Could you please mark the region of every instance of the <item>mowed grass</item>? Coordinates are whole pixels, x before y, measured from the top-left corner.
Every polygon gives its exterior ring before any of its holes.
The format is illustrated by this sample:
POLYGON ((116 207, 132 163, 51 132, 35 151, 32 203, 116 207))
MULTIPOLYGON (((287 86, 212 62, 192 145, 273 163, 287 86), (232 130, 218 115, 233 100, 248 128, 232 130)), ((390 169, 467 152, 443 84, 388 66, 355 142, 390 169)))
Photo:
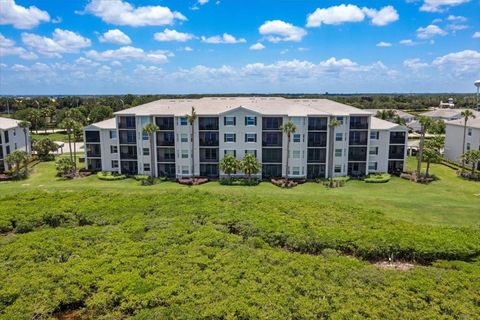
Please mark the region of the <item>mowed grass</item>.
MULTIPOLYGON (((391 218, 417 223, 448 225, 480 225, 480 183, 461 179, 456 176, 455 171, 443 165, 433 164, 430 171, 440 179, 428 185, 417 184, 395 177, 389 182, 385 184, 367 184, 361 181, 349 181, 346 187, 334 189, 329 189, 317 183, 307 183, 292 189, 281 189, 266 181, 257 186, 252 187, 238 186, 224 186, 215 181, 203 185, 192 187, 183 186, 173 182, 164 182, 157 185, 148 187, 140 186, 138 182, 132 179, 120 181, 101 181, 95 176, 70 181, 66 181, 55 177, 55 162, 45 162, 37 165, 33 170, 29 180, 0 183, 0 196, 34 190, 55 191, 76 191, 89 190, 110 191, 132 193, 160 193, 164 191, 176 190, 180 192, 189 189, 196 189, 200 191, 207 191, 217 194, 235 195, 240 197, 252 194, 274 201, 280 198, 294 201, 323 200, 327 203, 346 203, 359 207, 371 209, 378 209, 391 218)), ((411 170, 415 167, 415 159, 409 158, 408 165, 411 170)))

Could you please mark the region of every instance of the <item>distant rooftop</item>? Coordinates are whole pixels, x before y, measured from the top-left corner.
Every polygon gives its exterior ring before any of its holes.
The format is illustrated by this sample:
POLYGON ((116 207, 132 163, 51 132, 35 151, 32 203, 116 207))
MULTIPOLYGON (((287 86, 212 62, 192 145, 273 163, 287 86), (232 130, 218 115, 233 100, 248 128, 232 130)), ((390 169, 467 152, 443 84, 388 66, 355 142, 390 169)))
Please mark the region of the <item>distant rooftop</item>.
POLYGON ((88 126, 89 127, 94 127, 100 129, 115 129, 116 127, 116 120, 115 118, 111 118, 100 122, 94 123, 88 126))
MULTIPOLYGON (((414 115, 411 114, 401 110, 395 109, 390 109, 392 110, 396 113, 395 114, 402 118, 414 118, 414 115)), ((369 112, 373 115, 375 116, 379 111, 386 110, 390 110, 388 109, 364 109, 364 110, 369 112)))
POLYGON ((0 117, 0 128, 1 130, 5 130, 13 128, 18 127, 18 125, 21 121, 13 119, 0 117))
MULTIPOLYGON (((475 112, 476 114, 475 113, 476 118, 470 118, 467 122, 467 127, 474 128, 480 128, 480 112, 475 112)), ((462 118, 463 119, 459 119, 446 122, 446 124, 464 126, 464 119, 462 118)))
POLYGON ((465 109, 451 109, 448 108, 444 109, 437 109, 435 110, 422 113, 420 115, 428 117, 433 117, 446 118, 455 117, 459 115, 465 109))
POLYGON ((407 127, 399 125, 398 124, 375 117, 371 117, 371 129, 376 130, 390 130, 396 128, 398 129, 407 131, 408 129, 407 127))
POLYGON ((114 113, 117 115, 127 115, 131 114, 145 116, 164 114, 178 116, 182 116, 190 113, 194 106, 198 115, 215 115, 224 113, 240 107, 247 109, 260 114, 273 115, 303 116, 314 115, 325 115, 344 116, 352 114, 357 115, 369 115, 369 112, 347 105, 326 99, 287 99, 279 97, 207 97, 209 98, 191 99, 163 99, 155 101, 142 105, 124 110, 114 113))

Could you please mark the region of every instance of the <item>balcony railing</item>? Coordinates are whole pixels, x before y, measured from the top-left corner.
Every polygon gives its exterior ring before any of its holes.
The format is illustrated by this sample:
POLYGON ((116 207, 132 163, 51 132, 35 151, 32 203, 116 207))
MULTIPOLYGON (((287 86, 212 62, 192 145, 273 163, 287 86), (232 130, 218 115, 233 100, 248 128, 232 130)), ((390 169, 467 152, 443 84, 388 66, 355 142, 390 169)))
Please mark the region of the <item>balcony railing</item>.
POLYGON ((389 151, 389 159, 401 160, 404 159, 405 153, 405 147, 403 146, 390 146, 389 151))
POLYGON ((327 141, 327 134, 325 133, 310 133, 312 132, 308 133, 308 147, 326 147, 327 141))
POLYGON ((348 160, 351 161, 366 161, 367 155, 367 148, 361 147, 362 148, 356 147, 352 147, 350 148, 349 149, 349 153, 348 160))
POLYGON ((120 153, 120 159, 123 160, 136 160, 137 158, 137 153, 120 153))
POLYGON ((199 135, 199 142, 200 146, 219 146, 219 134, 216 132, 200 132, 199 135))
POLYGON ((262 135, 262 146, 267 147, 282 147, 282 133, 280 132, 264 132, 262 135))
POLYGON ((175 144, 175 134, 172 132, 157 132, 156 136, 157 140, 157 146, 174 146, 175 144))
POLYGON ((368 130, 368 117, 351 117, 350 120, 350 129, 357 130, 368 130))
POLYGON ((119 120, 118 125, 119 129, 135 129, 136 127, 135 121, 135 117, 131 116, 133 117, 120 117, 119 120))
POLYGON ((327 118, 325 117, 309 117, 308 120, 308 130, 311 131, 325 131, 327 130, 328 122, 327 118))
POLYGON ((366 131, 362 131, 358 132, 354 131, 349 133, 349 144, 352 145, 367 145, 368 143, 368 135, 366 131))
POLYGON ((405 132, 401 132, 397 133, 393 132, 391 133, 390 134, 390 144, 405 144, 405 140, 406 136, 405 132))

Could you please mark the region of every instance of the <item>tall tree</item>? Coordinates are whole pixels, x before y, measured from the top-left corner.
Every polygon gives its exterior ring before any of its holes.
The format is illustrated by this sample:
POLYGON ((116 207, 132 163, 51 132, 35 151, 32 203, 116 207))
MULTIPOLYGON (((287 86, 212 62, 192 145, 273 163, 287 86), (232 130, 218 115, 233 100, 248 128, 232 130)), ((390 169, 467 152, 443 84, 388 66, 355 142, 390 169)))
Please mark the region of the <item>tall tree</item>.
POLYGON ((330 184, 332 187, 333 183, 334 159, 334 155, 335 133, 335 128, 339 126, 340 122, 335 118, 331 118, 328 127, 329 125, 329 150, 328 169, 328 173, 330 181, 330 184))
POLYGON ((36 133, 38 133, 39 125, 42 116, 39 110, 35 109, 31 108, 33 109, 29 109, 29 112, 27 116, 28 117, 27 120, 31 123, 33 128, 35 129, 36 133))
POLYGON ((151 162, 150 169, 151 177, 154 177, 154 166, 155 162, 154 155, 154 137, 155 133, 159 130, 159 127, 154 123, 148 123, 142 130, 144 131, 143 132, 148 134, 150 146, 150 152, 151 162))
POLYGON ((441 161, 442 158, 441 153, 441 148, 442 150, 444 144, 444 140, 443 137, 438 136, 425 142, 425 145, 423 153, 423 161, 426 161, 427 163, 425 174, 428 178, 429 175, 430 165, 433 162, 437 162, 441 161))
POLYGON ((480 150, 470 150, 468 151, 462 155, 462 161, 464 161, 466 163, 470 163, 471 165, 471 170, 472 178, 475 173, 475 169, 477 164, 480 162, 480 150))
MULTIPOLYGON (((464 128, 463 137, 462 150, 462 154, 465 154, 466 135, 467 129, 467 123, 470 118, 476 118, 476 117, 472 110, 467 109, 463 111, 462 110, 461 114, 464 120, 464 128)), ((465 161, 462 156, 462 172, 464 171, 465 167, 465 161)))
POLYGON ((28 140, 28 129, 30 128, 31 124, 29 121, 26 121, 24 120, 19 122, 19 127, 22 128, 24 135, 25 150, 28 154, 29 153, 28 140))
POLYGON ((289 177, 289 167, 290 147, 290 143, 292 135, 296 132, 297 128, 293 122, 289 121, 281 126, 281 129, 283 132, 287 137, 287 144, 286 171, 286 180, 288 183, 289 177))
POLYGON ((191 113, 186 115, 188 123, 190 124, 191 130, 191 158, 192 174, 191 174, 194 179, 195 176, 195 160, 194 162, 195 156, 194 148, 195 134, 195 123, 198 117, 194 107, 191 108, 191 113))
POLYGON ((74 120, 70 118, 66 118, 60 123, 60 127, 66 130, 67 132, 68 137, 69 151, 71 163, 75 163, 75 167, 77 165, 74 161, 73 151, 72 146, 72 136, 75 126, 77 126, 77 122, 74 120))
POLYGON ((431 125, 432 123, 432 119, 428 117, 422 116, 418 120, 421 126, 421 130, 420 134, 421 134, 419 146, 419 152, 417 158, 417 169, 416 171, 418 179, 421 175, 421 168, 423 157, 423 153, 425 141, 425 136, 428 129, 431 125))

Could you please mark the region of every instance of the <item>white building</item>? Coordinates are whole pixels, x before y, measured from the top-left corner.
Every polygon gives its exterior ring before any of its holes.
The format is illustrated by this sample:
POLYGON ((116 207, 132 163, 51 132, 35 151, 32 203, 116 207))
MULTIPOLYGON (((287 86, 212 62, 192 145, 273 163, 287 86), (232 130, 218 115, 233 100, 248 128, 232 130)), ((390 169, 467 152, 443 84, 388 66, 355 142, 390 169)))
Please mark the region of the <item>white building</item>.
MULTIPOLYGON (((404 120, 407 125, 415 120, 415 116, 402 110, 393 109, 394 114, 399 117, 400 117, 400 119, 404 120)), ((387 109, 364 109, 364 110, 369 112, 374 116, 376 116, 378 112, 380 112, 384 110, 389 110, 387 109)))
POLYGON ((159 100, 115 113, 115 118, 85 127, 85 144, 87 168, 91 170, 115 171, 130 174, 150 174, 153 169, 154 176, 183 177, 192 176, 192 154, 195 162, 194 175, 216 178, 222 175, 219 169, 219 161, 228 153, 241 160, 247 152, 256 155, 262 165, 261 178, 285 176, 288 169, 290 177, 315 179, 328 176, 328 164, 332 162, 333 176, 362 176, 373 172, 402 171, 405 167, 407 128, 372 117, 371 113, 346 105, 325 99, 307 100, 293 100, 281 98, 263 98, 238 97, 234 98, 207 98, 187 100, 159 100), (291 138, 290 151, 287 155, 287 137, 281 130, 281 125, 291 120, 298 128, 291 138), (141 131, 149 122, 154 122, 159 128, 154 137, 154 147, 151 151, 149 136, 141 131), (192 151, 192 133, 186 115, 190 113, 193 106, 199 116, 194 125, 194 146, 192 151), (334 134, 330 137, 329 122, 336 118, 341 124, 334 129, 334 134), (289 156, 289 168, 286 168, 286 156, 289 156))
POLYGON ((451 109, 448 108, 444 109, 435 109, 435 110, 422 113, 419 115, 431 118, 435 120, 439 120, 448 121, 454 120, 462 118, 461 112, 465 110, 463 109, 451 109))
MULTIPOLYGON (((446 122, 445 149, 445 157, 452 161, 461 162, 461 158, 463 150, 462 141, 463 143, 464 127, 464 119, 460 119, 446 122)), ((480 150, 480 112, 477 112, 475 119, 470 118, 467 122, 467 129, 465 143, 465 152, 471 150, 480 150)))
POLYGON ((27 128, 25 134, 24 128, 19 127, 20 121, 8 118, 4 118, 0 117, 0 172, 3 172, 9 169, 8 165, 5 160, 6 156, 13 152, 17 150, 22 150, 26 151, 30 153, 30 148, 29 150, 30 142, 29 132, 27 128))

